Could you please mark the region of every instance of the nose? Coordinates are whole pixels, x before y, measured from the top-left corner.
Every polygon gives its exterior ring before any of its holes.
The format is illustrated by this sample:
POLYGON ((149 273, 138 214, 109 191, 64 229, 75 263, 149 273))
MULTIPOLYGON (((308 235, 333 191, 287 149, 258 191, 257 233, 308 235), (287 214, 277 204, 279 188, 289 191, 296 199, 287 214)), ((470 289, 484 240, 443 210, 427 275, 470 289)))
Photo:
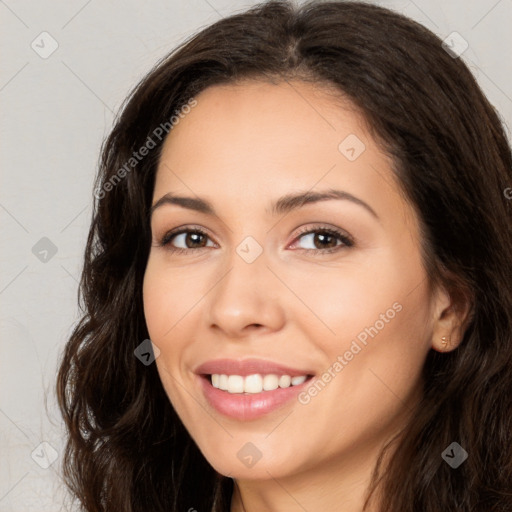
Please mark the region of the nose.
POLYGON ((228 269, 208 295, 208 311, 207 316, 210 328, 218 330, 225 338, 241 338, 248 336, 256 329, 266 332, 272 332, 281 329, 285 321, 285 313, 282 302, 283 292, 282 285, 268 267, 264 251, 253 263, 248 263, 234 251, 228 269))

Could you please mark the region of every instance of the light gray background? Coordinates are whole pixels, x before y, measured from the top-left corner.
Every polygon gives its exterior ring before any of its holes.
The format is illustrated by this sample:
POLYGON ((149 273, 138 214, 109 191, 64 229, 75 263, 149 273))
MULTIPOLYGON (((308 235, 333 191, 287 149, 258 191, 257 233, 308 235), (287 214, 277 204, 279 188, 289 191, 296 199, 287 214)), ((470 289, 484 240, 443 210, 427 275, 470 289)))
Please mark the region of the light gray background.
MULTIPOLYGON (((84 247, 92 210, 92 187, 101 141, 110 129, 114 114, 130 89, 158 59, 193 32, 227 15, 257 2, 218 0, 152 0, 144 2, 112 0, 0 1, 2 60, 0 72, 2 186, 0 198, 1 244, 0 299, 1 303, 0 406, 0 512, 64 511, 64 492, 59 477, 63 438, 62 424, 55 405, 53 389, 58 357, 77 317, 76 293, 84 247), (45 263, 33 255, 32 248, 43 237, 49 238, 57 248, 57 253, 45 263), (58 49, 45 60, 31 48, 32 41, 48 50, 50 40, 40 41, 44 30, 58 42, 58 49), (48 442, 58 455, 56 461, 45 470, 38 463, 51 462, 52 449, 40 442, 48 442)), ((512 119, 511 50, 512 0, 384 0, 376 3, 393 8, 419 21, 443 38, 457 30, 470 45, 461 57, 468 63, 488 97, 510 128, 512 119)))

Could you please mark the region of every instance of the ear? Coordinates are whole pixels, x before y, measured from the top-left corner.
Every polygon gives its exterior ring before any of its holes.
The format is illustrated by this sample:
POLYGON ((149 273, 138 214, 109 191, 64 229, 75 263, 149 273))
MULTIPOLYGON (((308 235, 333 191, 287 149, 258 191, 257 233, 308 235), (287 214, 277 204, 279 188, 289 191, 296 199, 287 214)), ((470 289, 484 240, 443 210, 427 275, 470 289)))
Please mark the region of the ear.
POLYGON ((471 292, 459 282, 451 281, 449 285, 437 285, 433 293, 432 318, 433 323, 432 338, 432 348, 437 351, 442 352, 448 352, 457 348, 462 341, 465 332, 473 314, 473 302, 471 292))

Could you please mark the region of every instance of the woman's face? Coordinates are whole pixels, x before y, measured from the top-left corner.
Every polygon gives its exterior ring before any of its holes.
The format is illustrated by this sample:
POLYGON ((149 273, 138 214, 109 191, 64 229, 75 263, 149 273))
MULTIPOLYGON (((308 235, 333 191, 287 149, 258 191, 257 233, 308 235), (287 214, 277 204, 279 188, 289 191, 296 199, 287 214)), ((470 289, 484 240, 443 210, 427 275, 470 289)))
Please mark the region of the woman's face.
POLYGON ((246 82, 242 84, 211 87, 196 97, 197 105, 175 126, 166 140, 156 176, 151 223, 153 242, 144 279, 144 310, 150 337, 161 353, 155 362, 165 391, 188 431, 212 466, 222 474, 241 479, 269 479, 316 470, 328 474, 345 464, 364 466, 388 438, 398 430, 420 395, 422 365, 432 344, 434 300, 421 260, 418 222, 411 206, 406 203, 393 178, 390 161, 377 147, 354 108, 313 85, 301 82, 279 83, 246 82), (310 200, 292 200, 292 196, 308 194, 310 200))

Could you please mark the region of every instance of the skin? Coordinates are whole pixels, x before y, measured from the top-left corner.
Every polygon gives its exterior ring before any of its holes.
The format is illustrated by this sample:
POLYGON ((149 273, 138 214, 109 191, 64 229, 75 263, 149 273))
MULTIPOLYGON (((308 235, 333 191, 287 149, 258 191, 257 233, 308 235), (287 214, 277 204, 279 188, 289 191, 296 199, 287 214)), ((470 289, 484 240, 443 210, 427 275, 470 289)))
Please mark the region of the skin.
POLYGON ((167 203, 155 209, 151 219, 153 240, 144 280, 144 310, 150 337, 161 353, 155 362, 167 395, 195 442, 215 470, 236 480, 231 512, 282 512, 291 510, 360 511, 380 447, 401 428, 420 397, 420 372, 430 349, 445 351, 455 348, 461 339, 461 321, 445 288, 431 288, 421 261, 418 219, 394 180, 390 161, 370 136, 361 116, 348 101, 321 86, 297 81, 274 84, 248 80, 234 85, 212 86, 197 96, 197 104, 172 130, 165 142, 154 186, 153 204, 167 193, 204 198, 213 204, 215 216, 167 203), (318 377, 330 367, 333 379, 305 405, 295 400, 259 419, 245 422, 224 417, 207 403, 193 370, 200 364, 216 358, 242 359, 253 356, 298 368, 312 368, 318 377), (335 199, 304 205, 286 214, 271 215, 270 202, 292 192, 331 189, 344 190, 371 206, 378 218, 356 202, 335 199), (374 325, 396 302, 402 307, 357 354, 337 373, 331 367, 365 328, 374 325), (355 239, 352 248, 333 237, 325 245, 339 250, 326 254, 318 237, 322 227, 338 228, 355 239), (178 235, 167 247, 159 244, 169 230, 184 226, 201 227, 209 236, 197 239, 178 235), (264 252, 249 264, 235 250, 248 235, 255 239, 264 252), (337 147, 351 133, 365 144, 365 150, 352 162, 337 147), (249 469, 238 459, 237 452, 249 441, 261 452, 261 459, 249 469), (314 233, 298 238, 299 228, 319 229, 314 233), (441 336, 451 337, 448 346, 441 345, 441 336), (172 246, 188 250, 184 253, 171 253, 172 246))

